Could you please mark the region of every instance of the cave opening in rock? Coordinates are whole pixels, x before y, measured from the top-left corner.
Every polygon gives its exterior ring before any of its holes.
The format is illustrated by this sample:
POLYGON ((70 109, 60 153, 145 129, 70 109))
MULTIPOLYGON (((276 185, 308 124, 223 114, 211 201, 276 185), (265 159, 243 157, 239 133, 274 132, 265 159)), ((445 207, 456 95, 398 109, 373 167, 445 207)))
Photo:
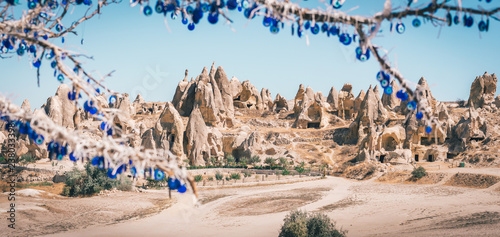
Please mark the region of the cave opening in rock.
POLYGON ((428 155, 428 159, 426 159, 430 162, 434 162, 435 161, 433 155, 428 155))
POLYGON ((310 122, 307 124, 307 128, 320 128, 320 123, 318 122, 310 122))
POLYGON ((383 163, 384 163, 386 155, 381 155, 380 158, 380 162, 383 163))
POLYGON ((419 159, 419 155, 415 155, 415 161, 417 161, 418 163, 419 159))

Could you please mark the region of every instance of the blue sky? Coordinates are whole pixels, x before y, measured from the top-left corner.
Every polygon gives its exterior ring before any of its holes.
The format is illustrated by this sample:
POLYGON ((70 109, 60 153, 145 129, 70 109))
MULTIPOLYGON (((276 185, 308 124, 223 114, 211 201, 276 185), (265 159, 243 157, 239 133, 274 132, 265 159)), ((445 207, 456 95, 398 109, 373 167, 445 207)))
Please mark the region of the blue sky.
MULTIPOLYGON (((235 76, 241 81, 248 80, 259 89, 268 87, 273 97, 278 93, 292 100, 300 84, 309 85, 316 91, 322 91, 325 97, 332 85, 339 91, 344 83, 352 83, 356 96, 362 88, 366 91, 370 84, 377 84, 375 77, 381 66, 372 58, 366 62, 356 61, 354 52, 357 45, 345 46, 338 42, 338 37, 328 37, 324 34, 313 35, 308 31, 309 45, 306 44, 306 37, 291 36, 289 24, 276 35, 271 34, 262 24, 262 16, 249 21, 239 11, 231 11, 229 15, 234 22, 230 27, 220 19, 217 25, 209 24, 205 16, 192 32, 179 19, 173 20, 167 17, 170 33, 166 28, 163 15, 154 13, 150 18, 143 15, 139 5, 133 8, 126 1, 103 9, 103 14, 81 25, 78 29, 79 36, 67 36, 64 47, 92 56, 93 60, 82 58, 88 71, 103 75, 115 70, 112 77, 106 78, 105 84, 116 91, 130 93, 132 101, 139 91, 147 101, 164 101, 171 100, 179 81, 184 78, 184 70, 189 69, 189 77, 196 77, 204 66, 208 67, 214 62, 223 67, 229 78, 235 76), (79 43, 83 36, 84 44, 79 43)), ((409 81, 417 82, 422 75, 427 79, 435 98, 445 101, 468 98, 470 86, 475 77, 481 75, 486 71, 490 73, 500 72, 498 39, 500 38, 499 22, 492 20, 489 31, 480 35, 477 26, 481 16, 475 16, 475 26, 467 28, 461 25, 450 27, 435 27, 429 22, 418 28, 411 27, 411 18, 403 20, 407 28, 404 34, 390 33, 388 24, 384 25, 383 32, 372 42, 390 51, 390 59, 409 81)), ((36 70, 31 67, 31 60, 25 56, 20 58, 1 59, 2 84, 0 92, 9 96, 15 103, 20 104, 24 98, 28 98, 33 108, 39 108, 56 90, 58 83, 47 59, 42 63, 41 86, 37 87, 36 70)), ((369 15, 382 10, 384 0, 347 0, 342 10, 358 7, 349 14, 369 15)), ((494 8, 495 3, 468 1, 471 6, 481 5, 485 9, 494 8)), ((310 0, 300 5, 316 8, 321 7, 325 4, 310 0)), ((408 1, 396 1, 392 5, 399 6, 408 1)), ((76 9, 70 19, 74 20, 80 9, 76 9)))

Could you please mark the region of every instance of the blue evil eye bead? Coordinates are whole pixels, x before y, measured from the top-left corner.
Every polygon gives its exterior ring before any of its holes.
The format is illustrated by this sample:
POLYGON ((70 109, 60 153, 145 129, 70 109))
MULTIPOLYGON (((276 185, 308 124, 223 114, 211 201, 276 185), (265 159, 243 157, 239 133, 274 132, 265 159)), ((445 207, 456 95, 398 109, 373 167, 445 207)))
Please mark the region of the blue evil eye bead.
POLYGON ((18 54, 16 55, 23 56, 25 52, 25 50, 19 47, 16 52, 18 54))
POLYGON ((247 19, 251 19, 255 18, 256 14, 251 15, 253 14, 252 13, 253 9, 249 8, 247 8, 246 10, 245 8, 244 15, 247 19))
POLYGON ((187 23, 188 25, 188 19, 187 18, 183 18, 182 20, 182 24, 186 25, 187 23))
POLYGON ((94 166, 96 166, 101 169, 105 168, 104 167, 104 157, 100 156, 99 157, 95 157, 91 160, 91 164, 94 166))
POLYGON ((407 108, 407 109, 411 110, 415 110, 417 106, 417 105, 416 101, 410 101, 409 103, 408 101, 407 108))
POLYGON ((430 126, 426 126, 425 130, 427 134, 430 134, 432 131, 432 127, 430 126))
POLYGON ((93 3, 92 2, 91 0, 83 0, 83 4, 89 6, 93 3))
POLYGON ((377 74, 377 80, 380 81, 385 80, 383 79, 389 80, 390 78, 390 76, 386 73, 383 71, 379 71, 377 74))
POLYGON ((188 23, 188 30, 192 31, 196 28, 195 27, 194 23, 190 23, 189 25, 188 23))
POLYGON ((361 61, 363 62, 368 60, 370 57, 370 51, 368 50, 365 51, 365 53, 363 53, 361 48, 359 47, 357 47, 356 50, 356 58, 361 61))
POLYGON ((121 165, 117 168, 116 173, 119 174, 124 173, 122 172, 126 171, 126 167, 128 167, 124 164, 121 165))
POLYGON ((130 170, 131 174, 133 177, 137 177, 137 173, 138 175, 136 167, 132 167, 130 170))
POLYGON ((38 59, 37 59, 33 62, 33 66, 36 68, 39 68, 41 65, 41 61, 38 59))
POLYGON ((393 89, 392 86, 388 86, 384 89, 384 93, 388 95, 391 95, 393 93, 393 89))
POLYGON ((44 140, 44 137, 42 135, 34 133, 36 134, 36 135, 35 139, 33 139, 35 143, 35 144, 39 145, 43 144, 44 140))
POLYGON ((144 7, 143 12, 145 16, 151 16, 153 11, 151 7, 148 5, 144 7))
POLYGON ((174 12, 171 13, 171 18, 172 20, 176 20, 177 18, 177 14, 174 12))
POLYGON ((273 24, 270 28, 270 32, 274 34, 277 34, 279 32, 279 28, 277 24, 273 24))
POLYGON ((417 18, 412 21, 412 25, 417 28, 420 27, 421 23, 421 21, 417 18))
POLYGON ((327 23, 323 23, 321 27, 321 30, 323 33, 328 32, 329 28, 329 27, 327 23))
POLYGON ((238 4, 238 1, 236 0, 230 0, 228 1, 227 2, 227 7, 229 10, 233 10, 237 8, 238 4))
POLYGON ((155 11, 160 14, 163 13, 164 9, 164 6, 162 1, 157 1, 157 2, 155 6, 155 11))
POLYGON ((107 172, 107 176, 112 179, 116 179, 117 175, 117 172, 113 172, 113 169, 111 168, 109 168, 107 172))
POLYGON ((409 96, 408 96, 407 92, 404 91, 404 90, 400 90, 396 93, 396 97, 403 101, 406 101, 407 100, 409 96))
POLYGON ((76 92, 75 91, 71 91, 69 92, 68 93, 68 99, 72 101, 76 99, 76 92))
POLYGON ((419 111, 416 113, 416 118, 419 120, 423 118, 423 112, 419 111))
POLYGON ((191 6, 188 6, 186 9, 187 14, 192 15, 194 10, 195 9, 191 6))
POLYGON ((390 84, 390 80, 385 79, 380 82, 380 83, 383 88, 387 88, 390 84))
POLYGON ((487 27, 486 22, 485 23, 482 19, 478 24, 478 28, 480 32, 482 32, 486 31, 487 27))
POLYGON ((273 19, 270 17, 264 17, 263 20, 263 24, 265 27, 269 27, 271 24, 273 19))
POLYGON ((330 2, 331 6, 335 9, 337 9, 341 8, 345 0, 331 0, 330 2))
POLYGON ((59 82, 63 82, 64 80, 64 76, 61 74, 60 73, 57 77, 57 79, 59 82))
POLYGON ((100 125, 100 129, 102 130, 106 130, 107 126, 107 123, 106 122, 102 122, 100 125))
POLYGON ((178 192, 180 193, 184 193, 188 190, 187 189, 185 185, 181 185, 178 189, 178 192))
POLYGON ((109 103, 112 104, 116 103, 117 99, 118 98, 114 95, 111 95, 109 98, 109 103))
POLYGON ((308 20, 304 25, 304 29, 307 30, 310 28, 310 23, 308 20))
POLYGON ((397 33, 402 34, 405 32, 405 26, 404 24, 400 22, 401 23, 397 23, 396 25, 396 29, 397 33))
POLYGON ((155 180, 159 181, 163 180, 163 179, 165 176, 164 172, 162 170, 156 169, 155 168, 154 175, 155 180))
POLYGON ((446 22, 448 26, 451 26, 453 23, 453 18, 451 14, 449 13, 447 13, 446 18, 446 22))
POLYGON ((200 7, 203 12, 207 12, 208 11, 210 7, 209 4, 205 3, 202 3, 200 6, 200 7))
POLYGON ((465 25, 466 27, 470 27, 472 26, 474 22, 474 18, 472 16, 468 16, 470 17, 467 17, 465 21, 465 25))
POLYGON ((198 24, 201 18, 203 18, 203 10, 202 12, 201 8, 195 8, 192 15, 192 19, 195 24, 198 24))
POLYGON ((45 40, 49 39, 48 38, 48 35, 44 35, 42 38, 45 40))
POLYGON ((85 110, 88 111, 92 106, 93 108, 93 101, 88 100, 88 101, 85 102, 84 105, 83 104, 85 110))
POLYGON ((453 20, 454 24, 458 25, 460 23, 460 19, 458 15, 456 15, 453 20))
POLYGON ((338 28, 334 26, 332 26, 329 30, 330 34, 333 35, 338 35, 340 31, 339 28, 338 28))
POLYGON ((317 24, 315 24, 315 25, 311 27, 311 33, 315 35, 319 33, 320 29, 319 25, 317 24))
POLYGON ((348 35, 350 34, 344 33, 343 33, 339 35, 339 40, 342 44, 346 45, 346 46, 351 44, 352 40, 352 38, 348 35))
POLYGON ((169 178, 167 182, 170 189, 174 190, 178 189, 181 185, 180 180, 173 178, 169 178))
POLYGON ((34 45, 30 45, 29 50, 27 50, 31 53, 35 53, 36 51, 36 46, 34 45))
POLYGON ((72 151, 69 155, 70 160, 74 162, 78 161, 79 159, 79 158, 75 156, 73 152, 72 151))
POLYGON ((27 5, 29 9, 32 9, 36 8, 36 2, 32 1, 28 1, 27 5))
POLYGON ((214 13, 210 13, 207 18, 209 22, 209 23, 214 24, 216 24, 218 22, 218 18, 219 16, 218 12, 214 13))
POLYGON ((242 5, 241 3, 242 8, 248 8, 250 4, 249 3, 247 0, 242 1, 242 5))
POLYGON ((54 68, 56 68, 57 64, 57 62, 56 61, 52 61, 51 63, 51 67, 54 68))

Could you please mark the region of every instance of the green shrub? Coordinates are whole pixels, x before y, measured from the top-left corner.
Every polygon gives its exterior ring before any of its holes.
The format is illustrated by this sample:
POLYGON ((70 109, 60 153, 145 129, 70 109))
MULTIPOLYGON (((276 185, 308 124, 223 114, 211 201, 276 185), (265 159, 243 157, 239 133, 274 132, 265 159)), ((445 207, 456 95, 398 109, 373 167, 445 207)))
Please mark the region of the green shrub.
POLYGON ((237 180, 241 179, 240 173, 234 173, 232 174, 231 175, 231 179, 233 179, 237 180))
POLYGON ((230 181, 232 179, 230 178, 232 177, 228 176, 224 178, 227 180, 225 181, 230 181))
POLYGON ((213 181, 214 179, 214 177, 208 177, 207 180, 209 181, 213 181))
POLYGON ((294 210, 289 213, 285 218, 280 232, 279 237, 342 237, 346 235, 345 231, 335 229, 335 223, 331 221, 329 217, 324 214, 320 213, 309 214, 304 211, 294 210))
POLYGON ((256 156, 252 156, 250 160, 250 164, 254 164, 259 163, 261 162, 261 158, 259 156, 255 155, 256 156))
POLYGON ((288 175, 290 174, 290 170, 289 172, 286 168, 282 171, 282 175, 285 175, 283 176, 288 175))
POLYGON ((223 179, 223 174, 219 172, 216 172, 215 177, 217 181, 219 181, 223 179))
POLYGON ((199 182, 203 180, 203 176, 201 175, 196 175, 194 178, 195 182, 199 182))
POLYGON ((93 166, 89 162, 85 166, 85 171, 79 170, 75 167, 70 171, 66 175, 66 180, 62 195, 67 196, 73 197, 80 196, 89 196, 98 193, 103 190, 107 190, 109 189, 116 188, 123 191, 130 191, 132 188, 132 183, 128 178, 122 177, 118 180, 114 180, 107 177, 106 171, 93 166))
POLYGON ((252 175, 250 171, 249 171, 243 171, 244 176, 245 178, 253 176, 252 175))
POLYGON ((414 169, 411 173, 413 178, 418 179, 419 179, 427 175, 425 168, 421 166, 418 166, 420 167, 414 169))

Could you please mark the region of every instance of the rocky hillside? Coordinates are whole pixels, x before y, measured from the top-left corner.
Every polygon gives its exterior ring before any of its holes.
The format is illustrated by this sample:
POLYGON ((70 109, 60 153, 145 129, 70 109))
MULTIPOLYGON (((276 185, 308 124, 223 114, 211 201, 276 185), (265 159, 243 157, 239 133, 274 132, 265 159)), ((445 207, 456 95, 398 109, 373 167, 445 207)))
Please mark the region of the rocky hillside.
MULTIPOLYGON (((261 163, 268 157, 279 158, 283 157, 295 164, 304 162, 308 165, 326 165, 337 168, 346 162, 354 163, 363 161, 377 163, 404 164, 425 161, 463 161, 475 166, 498 166, 500 162, 498 158, 500 144, 497 123, 499 117, 500 97, 495 97, 497 78, 495 74, 485 74, 476 78, 471 86, 470 96, 467 102, 439 102, 433 96, 425 79, 421 78, 418 83, 423 96, 428 102, 441 124, 432 126, 432 133, 426 133, 424 124, 415 116, 416 111, 409 112, 405 103, 400 101, 394 93, 382 95, 377 86, 355 93, 351 84, 346 84, 338 91, 332 86, 327 96, 300 84, 295 97, 288 100, 279 94, 273 97, 270 91, 264 88, 259 90, 248 81, 240 82, 235 76, 229 80, 223 68, 212 65, 211 69, 204 68, 199 75, 188 80, 189 73, 186 69, 185 78, 179 82, 171 102, 146 102, 140 94, 132 103, 126 93, 115 103, 109 104, 104 96, 99 96, 94 100, 102 107, 116 112, 114 123, 122 129, 122 135, 128 134, 130 146, 151 149, 167 149, 179 157, 179 161, 198 166, 224 163, 229 154, 238 161, 256 156, 261 157, 261 163)), ((99 121, 95 121, 81 108, 77 109, 67 97, 70 88, 63 83, 41 108, 33 111, 36 116, 48 116, 58 124, 71 129, 76 129, 98 140, 104 135, 99 121)), ((47 157, 46 143, 38 146, 24 135, 19 135, 17 152, 19 156, 26 154, 39 158, 47 157)), ((6 144, 6 132, 0 134, 0 142, 6 144)), ((31 111, 29 103, 26 99, 21 107, 31 111)), ((398 91, 397 84, 392 81, 393 91, 398 91)))

